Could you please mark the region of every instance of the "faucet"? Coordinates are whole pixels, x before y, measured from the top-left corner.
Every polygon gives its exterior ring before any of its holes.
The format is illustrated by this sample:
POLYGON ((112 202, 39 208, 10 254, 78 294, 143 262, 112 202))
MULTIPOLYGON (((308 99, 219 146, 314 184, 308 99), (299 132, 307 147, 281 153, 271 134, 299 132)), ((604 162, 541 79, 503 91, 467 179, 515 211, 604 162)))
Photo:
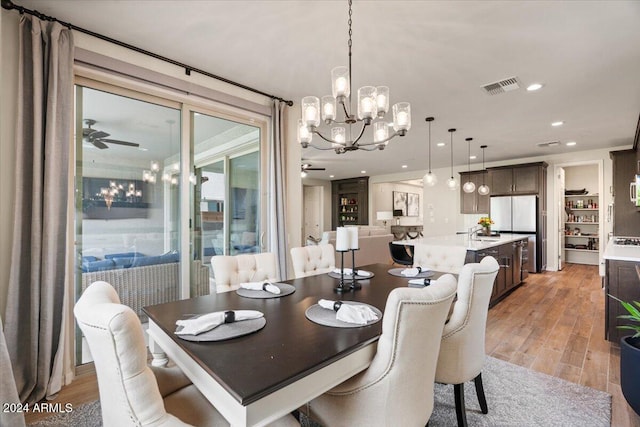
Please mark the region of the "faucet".
POLYGON ((469 235, 469 239, 471 240, 474 239, 474 235, 476 235, 475 239, 476 238, 477 240, 477 234, 482 228, 482 226, 480 225, 476 225, 474 226, 469 228, 467 234, 469 235))

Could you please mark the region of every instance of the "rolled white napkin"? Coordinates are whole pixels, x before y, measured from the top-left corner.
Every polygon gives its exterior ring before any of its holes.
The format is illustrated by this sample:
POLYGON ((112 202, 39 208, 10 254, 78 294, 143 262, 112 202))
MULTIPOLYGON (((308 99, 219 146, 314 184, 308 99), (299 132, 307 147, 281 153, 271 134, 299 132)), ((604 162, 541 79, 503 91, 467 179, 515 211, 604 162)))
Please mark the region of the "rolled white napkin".
POLYGON ((409 280, 409 284, 424 286, 429 286, 431 283, 431 279, 427 278, 421 278, 419 279, 413 279, 409 280))
POLYGON ((252 290, 263 290, 269 292, 273 294, 280 295, 281 291, 279 287, 269 282, 261 281, 263 282, 249 282, 241 283, 240 286, 242 288, 252 290))
POLYGON ((176 325, 184 327, 181 331, 176 331, 176 335, 197 335, 211 330, 224 323, 230 323, 235 322, 263 317, 263 313, 255 310, 236 310, 234 311, 222 311, 210 313, 192 319, 178 320, 176 321, 176 325), (227 313, 233 313, 232 315, 228 315, 227 313))
MULTIPOLYGON (((371 273, 367 271, 363 270, 356 270, 356 275, 363 277, 366 277, 371 276, 371 273)), ((343 271, 344 271, 344 275, 352 275, 352 269, 350 268, 344 268, 343 271)), ((337 274, 340 274, 341 272, 340 268, 336 268, 332 271, 337 274)))
POLYGON ((429 271, 429 268, 425 268, 418 266, 416 267, 403 269, 401 272, 402 275, 408 277, 414 277, 423 272, 429 271))
POLYGON ((330 300, 320 299, 317 303, 323 308, 336 311, 336 319, 344 322, 364 325, 368 323, 369 321, 378 320, 377 314, 368 306, 360 304, 347 304, 330 300))

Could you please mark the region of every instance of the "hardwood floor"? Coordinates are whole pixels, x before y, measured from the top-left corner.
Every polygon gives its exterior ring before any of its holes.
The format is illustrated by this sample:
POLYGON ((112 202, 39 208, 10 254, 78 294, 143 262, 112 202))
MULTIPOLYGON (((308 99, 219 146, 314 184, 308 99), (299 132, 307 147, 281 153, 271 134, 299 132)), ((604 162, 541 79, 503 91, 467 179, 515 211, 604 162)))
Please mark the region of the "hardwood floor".
POLYGON ((620 390, 619 365, 619 346, 604 340, 604 294, 597 266, 567 264, 562 271, 530 275, 524 284, 490 310, 487 323, 486 352, 491 356, 544 373, 610 393, 612 397, 612 427, 640 427, 640 417, 629 407, 620 390))
MULTIPOLYGON (((604 295, 597 266, 569 264, 562 271, 530 275, 524 284, 490 310, 487 323, 486 352, 491 356, 544 373, 610 393, 612 397, 612 427, 640 427, 640 417, 629 407, 621 393, 619 377, 619 346, 604 340, 604 295)), ((99 398, 95 374, 85 374, 60 392, 56 402, 71 403, 75 406, 99 398)), ((48 414, 29 414, 26 422, 32 422, 42 418, 48 414)))

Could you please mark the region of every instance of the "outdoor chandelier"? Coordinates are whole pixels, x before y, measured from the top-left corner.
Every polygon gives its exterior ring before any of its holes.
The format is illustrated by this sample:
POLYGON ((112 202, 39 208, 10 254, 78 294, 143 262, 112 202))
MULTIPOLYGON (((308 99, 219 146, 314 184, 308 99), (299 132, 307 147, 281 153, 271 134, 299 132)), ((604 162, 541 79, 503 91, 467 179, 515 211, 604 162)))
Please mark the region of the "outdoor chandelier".
POLYGON ((349 0, 348 39, 348 67, 341 66, 334 68, 331 72, 332 84, 332 95, 323 96, 322 101, 316 96, 306 96, 301 100, 302 118, 298 123, 298 140, 304 149, 309 146, 322 150, 334 150, 338 154, 361 149, 368 151, 385 148, 389 141, 396 136, 404 136, 411 127, 411 117, 410 104, 406 102, 400 102, 392 105, 393 123, 389 124, 383 120, 389 108, 389 88, 385 86, 364 86, 357 90, 357 115, 353 113, 351 102, 351 79, 352 35, 352 0, 349 0), (360 142, 366 129, 369 125, 373 125, 373 142, 360 142), (331 145, 321 146, 311 143, 314 134, 331 145), (333 126, 330 130, 330 135, 325 131, 320 131, 321 118, 326 125, 333 126), (361 123, 361 128, 356 132, 352 134, 352 124, 361 123), (389 127, 393 126, 394 133, 390 134, 389 127), (343 111, 338 118, 339 110, 343 111))

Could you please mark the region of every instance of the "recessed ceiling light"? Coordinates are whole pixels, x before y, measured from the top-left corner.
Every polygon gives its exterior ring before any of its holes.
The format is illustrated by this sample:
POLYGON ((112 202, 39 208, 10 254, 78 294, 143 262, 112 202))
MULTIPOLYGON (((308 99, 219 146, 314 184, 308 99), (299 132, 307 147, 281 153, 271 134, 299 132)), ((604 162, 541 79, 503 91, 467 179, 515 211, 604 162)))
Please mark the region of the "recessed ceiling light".
POLYGON ((147 148, 139 147, 137 148, 141 151, 148 151, 148 150, 147 148))
POLYGON ((536 91, 542 88, 543 86, 542 84, 538 83, 533 83, 527 87, 527 91, 536 91))
POLYGON ((332 175, 329 175, 330 178, 334 178, 336 176, 332 175))
POLYGON ((366 173, 366 170, 361 170, 361 172, 362 174, 366 173))
POLYGON ((574 141, 568 141, 570 142, 566 142, 566 146, 575 146, 577 143, 574 141))
POLYGON ((564 123, 564 121, 556 121, 551 123, 551 126, 555 127, 562 126, 564 123))
POLYGON ((475 155, 472 155, 468 158, 472 160, 476 159, 476 156, 475 155))
POLYGON ((402 165, 402 168, 406 168, 409 166, 407 165, 402 165))
POLYGON ((445 143, 444 142, 441 142, 437 143, 437 146, 440 147, 444 147, 445 145, 445 143))

